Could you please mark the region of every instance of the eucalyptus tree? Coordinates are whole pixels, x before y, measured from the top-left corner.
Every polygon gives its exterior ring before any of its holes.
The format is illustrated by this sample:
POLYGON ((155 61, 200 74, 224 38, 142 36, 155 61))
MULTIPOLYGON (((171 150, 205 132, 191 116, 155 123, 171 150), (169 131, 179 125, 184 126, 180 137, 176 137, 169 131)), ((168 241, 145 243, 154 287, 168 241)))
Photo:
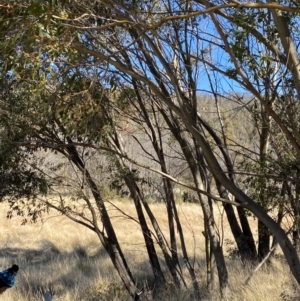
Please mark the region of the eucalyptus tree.
MULTIPOLYGON (((289 240, 282 230, 278 226, 266 213, 263 209, 247 196, 233 183, 226 177, 204 138, 197 129, 197 126, 193 123, 192 114, 197 112, 196 104, 189 110, 187 98, 182 88, 183 84, 182 73, 180 79, 172 67, 174 65, 172 51, 167 43, 156 43, 160 37, 160 33, 157 29, 159 22, 152 26, 148 26, 134 13, 130 14, 130 11, 123 12, 120 7, 114 6, 114 11, 117 17, 122 16, 129 27, 132 26, 129 30, 138 32, 134 36, 140 48, 145 47, 140 44, 143 38, 147 47, 147 52, 152 54, 157 60, 156 66, 153 63, 148 65, 149 71, 153 73, 154 80, 157 80, 157 85, 145 75, 135 71, 136 66, 131 67, 124 60, 122 61, 118 55, 120 50, 115 51, 115 60, 112 51, 108 50, 109 55, 94 49, 90 49, 76 42, 73 43, 73 47, 79 51, 87 53, 107 61, 116 68, 132 76, 148 85, 156 96, 174 111, 182 120, 187 129, 192 133, 202 149, 206 160, 212 172, 218 181, 231 193, 240 201, 243 206, 252 212, 277 236, 283 250, 287 257, 294 275, 298 278, 298 273, 294 266, 299 264, 297 256, 289 240), (162 85, 163 81, 170 82, 173 93, 176 97, 177 104, 168 95, 168 93, 162 85), (157 26, 155 32, 152 28, 157 26), (157 67, 159 72, 153 68, 157 67), (139 25, 134 27, 137 22, 139 25)), ((227 36, 215 14, 210 9, 210 16, 215 26, 221 42, 220 48, 226 50, 232 62, 235 70, 231 69, 227 65, 220 69, 216 69, 222 74, 234 79, 261 101, 270 115, 280 127, 296 150, 298 149, 296 139, 276 113, 261 96, 259 92, 247 77, 242 68, 240 61, 233 51, 227 36)), ((254 31, 255 35, 262 39, 266 46, 273 51, 275 46, 267 43, 262 34, 258 35, 259 32, 254 31)), ((144 55, 147 63, 147 53, 142 53, 138 51, 139 56, 144 55)), ((171 45, 173 50, 177 50, 176 45, 171 45)), ((205 3, 207 10, 209 5, 207 1, 205 3)), ((141 17, 148 15, 145 13, 141 13, 141 17)), ((201 57, 195 55, 201 62, 201 57)), ((217 13, 221 11, 216 9, 217 13)), ((268 7, 267 3, 264 7, 268 7)), ((237 5, 232 4, 233 7, 237 5)), ((197 9, 190 9, 193 11, 197 9)), ((213 68, 212 64, 209 65, 213 68)))
MULTIPOLYGON (((294 247, 284 230, 273 220, 264 207, 242 190, 236 178, 230 155, 225 143, 224 135, 220 138, 214 129, 205 122, 197 98, 197 92, 202 88, 199 67, 204 65, 223 79, 230 79, 259 102, 262 108, 261 114, 265 119, 261 130, 267 129, 261 140, 261 165, 263 169, 260 175, 265 174, 267 143, 270 139, 269 125, 272 120, 287 140, 291 155, 298 161, 300 150, 297 117, 300 88, 299 80, 300 76, 296 28, 299 9, 293 3, 288 7, 274 2, 252 3, 241 3, 237 1, 212 3, 206 0, 191 1, 128 2, 108 1, 83 1, 70 4, 66 1, 32 2, 22 1, 22 6, 15 2, 1 4, 2 13, 0 47, 3 59, 2 77, 11 72, 16 83, 23 83, 27 89, 23 96, 22 106, 28 106, 25 124, 21 114, 13 113, 8 118, 16 121, 15 133, 21 121, 30 131, 24 139, 34 139, 34 144, 27 141, 27 146, 47 146, 56 148, 74 164, 81 173, 84 182, 90 189, 96 202, 96 209, 101 215, 105 232, 100 230, 95 210, 88 197, 84 199, 93 217, 92 223, 73 217, 96 232, 111 258, 131 296, 136 299, 140 298, 132 275, 123 255, 100 192, 84 163, 84 157, 79 151, 83 147, 98 147, 102 136, 110 134, 111 127, 105 114, 101 109, 106 88, 114 88, 123 82, 120 75, 134 87, 135 82, 150 95, 175 132, 179 125, 193 138, 193 145, 185 154, 187 160, 192 157, 197 166, 194 189, 199 192, 200 201, 203 194, 215 199, 221 199, 208 192, 210 186, 202 187, 208 172, 212 175, 224 202, 249 210, 271 231, 280 245, 295 278, 300 284, 300 262, 294 247), (217 145, 226 163, 225 167, 212 148, 212 140, 217 145), (264 55, 256 55, 256 43, 259 51, 265 51, 264 55), (234 195, 235 201, 230 201, 229 194, 234 195), (94 87, 100 81, 101 90, 94 87), (289 104, 289 112, 282 100, 289 104)), ((213 249, 217 262, 221 291, 225 295, 228 284, 227 272, 219 240, 214 236, 213 249)), ((202 205, 211 227, 208 231, 212 239, 214 223, 208 200, 202 199, 202 205)), ((251 238, 251 231, 246 232, 247 222, 241 210, 238 217, 245 222, 243 232, 251 238)), ((172 202, 170 181, 164 180, 166 190, 172 202)), ((164 179, 174 179, 162 168, 164 179)), ((13 141, 15 145, 26 145, 19 142, 16 136, 13 141)), ((6 97, 7 112, 11 110, 9 101, 6 97)), ((177 140, 182 142, 182 136, 177 134, 177 140)), ((160 162, 163 168, 163 157, 160 162)))
MULTIPOLYGON (((82 173, 86 179, 86 184, 90 187, 96 201, 98 209, 101 213, 103 220, 107 222, 107 226, 114 241, 118 245, 117 241, 99 191, 96 186, 94 181, 76 147, 73 140, 86 142, 97 141, 98 137, 98 132, 101 132, 107 119, 102 116, 101 121, 101 112, 93 106, 88 111, 86 105, 89 101, 96 102, 101 99, 101 93, 91 88, 93 84, 93 80, 89 72, 96 72, 97 80, 101 79, 101 74, 105 68, 106 63, 100 63, 95 70, 84 67, 79 57, 78 67, 69 67, 73 54, 62 51, 59 52, 55 47, 54 52, 47 51, 41 54, 43 60, 50 60, 49 69, 43 72, 38 71, 37 78, 46 77, 45 82, 65 81, 62 85, 58 84, 58 87, 51 87, 54 91, 48 95, 42 95, 50 100, 46 101, 52 106, 46 113, 54 130, 56 131, 56 141, 52 140, 51 145, 55 148, 55 144, 63 144, 61 139, 67 144, 59 150, 62 154, 70 157, 72 162, 82 173), (63 88, 67 80, 70 87, 75 87, 81 91, 74 94, 65 94, 69 91, 67 87, 63 88), (52 64, 51 57, 59 61, 52 64), (85 73, 86 78, 82 79, 81 75, 85 73), (79 117, 85 115, 84 120, 79 117), (65 71, 61 69, 68 67, 65 71)), ((178 262, 176 247, 174 219, 175 219, 178 230, 181 226, 177 212, 171 183, 169 179, 164 179, 166 194, 168 199, 167 203, 171 235, 171 248, 173 264, 178 262)), ((130 281, 130 272, 123 271, 127 269, 125 261, 121 258, 123 260, 124 268, 121 263, 117 268, 126 286, 134 297, 136 293, 130 281)), ((163 145, 154 144, 163 172, 167 174, 167 171, 163 152, 159 149, 163 145)), ((29 7, 27 12, 35 15, 46 10, 43 6, 36 3, 29 7)), ((41 146, 45 145, 45 132, 37 130, 38 134, 32 133, 32 136, 38 139, 41 146)), ((103 234, 99 230, 94 216, 93 224, 92 228, 96 231, 103 244, 104 242, 103 234)), ((199 294, 194 272, 192 267, 188 264, 195 288, 196 296, 199 294)), ((221 279, 222 287, 227 285, 227 276, 226 269, 224 265, 224 259, 222 259, 223 271, 225 278, 221 279)), ((182 230, 181 231, 181 243, 184 253, 185 260, 188 262, 182 230)), ((134 195, 132 180, 129 175, 124 178, 131 189, 132 195, 134 195)), ((48 35, 42 31, 47 31, 40 22, 37 26, 41 36, 48 35)), ((23 44, 20 44, 22 49, 19 56, 26 59, 26 54, 24 54, 23 44)), ((95 213, 88 199, 84 198, 92 212, 93 217, 95 213)), ((84 34, 85 43, 88 45, 90 41, 89 36, 84 34)), ((137 34, 136 30, 131 30, 129 34, 134 38, 137 34)), ((32 68, 34 72, 38 69, 42 69, 39 63, 40 59, 39 57, 36 69, 32 68)), ((117 73, 112 70, 110 85, 114 79, 113 75, 117 73)), ((143 223, 145 238, 149 237, 143 223)), ((153 267, 157 274, 159 271, 158 265, 153 267)), ((142 219, 142 211, 138 210, 140 219, 142 219)), ((13 70, 14 76, 17 76, 17 70, 13 70)), ((45 114, 42 107, 40 114, 45 114)), ((32 69, 29 62, 28 69, 32 69)), ((111 246, 107 243, 107 250, 111 246)), ((122 253, 119 249, 118 251, 122 257, 122 253)), ((30 45, 31 50, 35 47, 30 45)), ((10 71, 8 66, 6 71, 10 71)), ((153 253, 150 258, 154 258, 153 253)), ((120 35, 124 34, 121 30, 120 35)), ((102 43, 101 39, 97 42, 102 43)), ((134 202, 138 205, 139 201, 134 202)), ((218 252, 222 251, 219 247, 218 252)), ((88 64, 89 58, 86 59, 88 64)), ((73 93, 77 90, 74 88, 73 93)), ((73 218, 70 213, 69 217, 73 218)), ((214 217, 210 214, 211 219, 214 217)), ((146 242, 147 246, 151 245, 146 242)))
MULTIPOLYGON (((249 23, 236 21, 236 13, 242 15, 236 7, 243 9, 248 4, 233 3, 224 5, 225 11, 222 10, 223 6, 210 8, 212 6, 205 0, 202 4, 189 3, 184 9, 185 15, 180 15, 176 8, 183 9, 183 3, 177 3, 175 8, 170 4, 160 5, 162 16, 166 13, 173 16, 160 19, 157 15, 153 16, 151 4, 141 5, 142 9, 136 7, 132 8, 130 4, 109 3, 105 6, 111 11, 111 15, 115 22, 111 22, 110 26, 114 26, 111 36, 105 38, 105 44, 100 40, 101 47, 106 46, 106 50, 102 51, 92 44, 87 47, 79 41, 72 41, 71 47, 76 50, 106 61, 112 66, 140 81, 149 87, 154 94, 176 114, 181 118, 186 128, 193 135, 203 152, 204 157, 214 176, 225 188, 237 198, 242 205, 256 215, 277 238, 289 263, 294 276, 299 279, 298 271, 299 259, 290 241, 284 232, 261 207, 239 189, 224 173, 205 138, 197 128, 197 104, 193 102, 189 103, 189 93, 195 93, 196 89, 192 90, 184 90, 186 82, 192 83, 194 79, 178 74, 174 60, 176 52, 181 53, 180 46, 169 44, 167 26, 173 22, 173 26, 181 26, 182 22, 175 19, 190 18, 208 12, 211 19, 216 29, 216 37, 220 42, 217 46, 226 52, 232 63, 232 68, 226 64, 218 65, 205 61, 211 68, 234 80, 257 98, 287 137, 297 153, 299 153, 297 138, 288 128, 286 124, 263 98, 251 80, 244 71, 240 60, 234 52, 234 47, 230 43, 230 36, 225 26, 235 22, 248 30, 251 35, 274 53, 279 56, 280 63, 284 63, 288 71, 294 78, 294 88, 297 93, 297 59, 294 51, 291 56, 284 40, 284 33, 281 33, 282 47, 278 48, 267 39, 261 32, 256 29, 249 28, 249 23), (128 34, 124 44, 116 46, 115 34, 120 23, 126 23, 128 34), (138 57, 130 66, 120 53, 126 49, 130 56, 138 57), (137 65, 141 59, 145 62, 142 69, 137 65), (220 18, 226 21, 225 25, 221 24, 220 18), (165 81, 169 85, 162 85, 165 81), (201 11, 204 5, 206 10, 201 11), (167 34, 165 39, 163 33, 167 34), (132 46, 137 45, 138 49, 132 46), (226 16, 231 12, 231 16, 226 16)), ((297 11, 295 9, 265 3, 256 5, 257 9, 270 8, 278 31, 278 25, 285 28, 286 22, 272 9, 277 8, 288 11, 297 11)), ((194 56, 188 52, 183 54, 188 61, 184 62, 189 66, 189 59, 196 57, 198 61, 203 61, 199 52, 194 56)), ((65 21, 71 27, 76 26, 76 20, 70 19, 65 21)), ((198 26, 193 24, 191 19, 191 24, 186 26, 192 32, 193 26, 198 26)), ((193 48, 194 44, 190 42, 187 46, 193 48)), ((186 39, 183 35, 181 42, 185 43, 186 39)), ((201 39, 195 36, 195 43, 201 39)), ((290 38, 289 43, 294 46, 290 38)), ((91 36, 94 42, 95 36, 91 36)), ((207 40, 204 35, 203 41, 207 40)), ((289 36, 289 32, 284 32, 289 36)))

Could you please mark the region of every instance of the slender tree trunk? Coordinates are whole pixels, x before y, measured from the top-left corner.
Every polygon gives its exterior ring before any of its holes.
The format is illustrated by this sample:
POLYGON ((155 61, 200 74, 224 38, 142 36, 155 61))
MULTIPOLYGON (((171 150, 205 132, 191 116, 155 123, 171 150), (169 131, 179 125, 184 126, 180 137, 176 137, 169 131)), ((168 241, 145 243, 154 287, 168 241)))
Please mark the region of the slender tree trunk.
MULTIPOLYGON (((176 238, 175 233, 175 227, 174 220, 175 220, 177 229, 180 239, 181 247, 186 265, 191 276, 192 282, 194 289, 194 293, 196 300, 200 300, 200 292, 193 267, 190 264, 185 244, 184 236, 179 218, 176 207, 174 194, 173 191, 173 185, 169 179, 164 178, 163 181, 165 194, 169 226, 171 246, 171 250, 173 266, 180 268, 178 257, 177 248, 176 238)), ((160 165, 162 172, 167 173, 167 169, 165 159, 162 140, 161 133, 160 129, 157 123, 155 109, 153 112, 154 121, 156 124, 156 131, 150 119, 147 111, 138 91, 137 85, 134 80, 134 85, 140 107, 147 125, 151 132, 151 139, 153 147, 157 155, 160 165)))
MULTIPOLYGON (((125 287, 131 296, 135 301, 141 300, 141 297, 138 292, 139 291, 135 283, 132 275, 122 251, 119 244, 113 227, 100 193, 96 184, 93 180, 89 173, 89 171, 85 170, 84 164, 80 158, 76 149, 74 146, 68 146, 67 149, 70 155, 70 159, 78 168, 85 175, 86 181, 91 190, 95 200, 97 208, 98 208, 104 228, 106 232, 107 237, 100 231, 98 227, 95 227, 95 230, 101 242, 111 259, 120 277, 123 282, 125 287)), ((68 142, 71 144, 73 144, 69 137, 68 142)))
MULTIPOLYGON (((136 80, 132 77, 132 82, 134 87, 138 102, 145 121, 151 133, 151 141, 160 163, 160 167, 163 172, 167 173, 166 163, 165 162, 160 133, 159 131, 157 136, 157 134, 148 113, 146 109, 138 88, 136 80)), ((168 219, 170 238, 171 255, 173 264, 176 268, 176 269, 180 269, 177 250, 177 246, 172 208, 172 204, 168 193, 165 195, 167 196, 166 203, 168 219)), ((152 64, 152 59, 141 40, 137 39, 137 42, 140 46, 143 51, 146 58, 147 63, 151 71, 159 78, 160 76, 152 64)), ((130 33, 136 38, 138 38, 137 30, 131 29, 130 33)), ((169 192, 168 189, 167 183, 165 178, 163 182, 165 192, 169 192)), ((126 60, 131 67, 130 60, 126 55, 126 60)), ((163 89, 164 87, 163 82, 161 85, 163 89)), ((159 129, 159 127, 156 128, 159 129)))
MULTIPOLYGON (((228 291, 228 275, 224 258, 222 249, 216 233, 215 227, 216 227, 213 215, 208 200, 200 194, 198 195, 203 212, 206 226, 207 225, 208 234, 210 239, 213 254, 214 254, 218 271, 221 292, 224 296, 228 291)), ((161 111, 161 112, 165 119, 174 136, 177 140, 180 146, 187 161, 193 177, 194 181, 196 187, 203 190, 205 189, 203 185, 201 177, 201 173, 199 170, 199 166, 194 157, 189 145, 180 133, 180 128, 175 118, 171 122, 165 112, 161 111)), ((209 259, 207 257, 207 262, 209 259)))
POLYGON ((158 258, 154 245, 152 237, 151 232, 148 227, 141 205, 139 189, 132 176, 132 174, 128 174, 124 176, 127 187, 129 188, 132 199, 133 198, 141 228, 149 258, 154 276, 156 280, 156 284, 160 286, 164 284, 165 280, 158 258))
MULTIPOLYGON (((142 197, 143 204, 150 218, 159 239, 159 243, 164 255, 167 264, 169 268, 174 281, 175 286, 179 288, 180 286, 180 282, 178 278, 178 272, 185 286, 186 286, 184 279, 181 272, 177 255, 177 248, 173 220, 172 213, 169 202, 167 202, 167 209, 169 225, 170 236, 171 246, 169 249, 171 250, 171 258, 169 255, 166 248, 165 241, 163 237, 162 233, 152 212, 142 197)), ((137 98, 140 108, 143 114, 145 120, 151 132, 151 138, 152 144, 158 156, 161 162, 162 149, 160 149, 156 133, 148 114, 148 112, 145 107, 144 103, 139 91, 136 79, 132 77, 132 82, 137 98)), ((147 61, 150 66, 151 70, 155 73, 155 69, 152 65, 152 60, 150 56, 145 52, 146 58, 147 56, 147 61)), ((130 60, 126 53, 123 54, 127 63, 132 67, 131 61, 130 60)), ((137 34, 135 30, 131 30, 131 34, 137 38, 137 34)), ((145 48, 141 41, 139 41, 141 47, 144 51, 145 48)))
POLYGON ((164 236, 158 224, 156 219, 153 214, 147 202, 142 198, 142 202, 152 224, 158 238, 158 243, 161 248, 162 251, 167 265, 169 269, 173 279, 174 283, 177 288, 180 288, 180 282, 178 277, 178 273, 179 274, 185 286, 186 286, 183 276, 173 263, 171 256, 170 256, 168 251, 169 247, 166 245, 164 236))
MULTIPOLYGON (((278 31, 278 34, 285 52, 287 59, 287 66, 293 76, 293 80, 298 96, 298 100, 300 97, 300 73, 299 64, 300 66, 299 54, 296 47, 288 25, 287 20, 282 11, 273 9, 271 9, 272 16, 275 24, 278 31)), ((272 0, 267 0, 268 4, 274 1, 272 0)))
POLYGON ((270 249, 270 233, 267 227, 259 220, 258 223, 258 243, 259 241, 258 248, 258 256, 259 260, 261 260, 269 253, 270 249))
MULTIPOLYGON (((177 246, 175 232, 175 222, 179 236, 182 250, 185 262, 191 278, 194 290, 194 295, 196 300, 200 300, 200 291, 198 283, 196 279, 195 271, 190 263, 185 244, 184 235, 182 229, 180 220, 177 211, 173 190, 173 186, 170 180, 164 177, 163 181, 165 194, 169 226, 171 246, 171 250, 173 265, 177 266, 180 270, 180 266, 178 258, 177 246)), ((156 119, 157 117, 154 109, 152 110, 153 112, 154 121, 156 125, 157 132, 156 132, 143 103, 140 97, 138 97, 139 103, 145 118, 147 124, 151 132, 152 142, 153 147, 156 152, 160 165, 161 171, 164 173, 168 173, 166 165, 165 157, 163 149, 162 137, 161 132, 156 119)))
POLYGON ((181 224, 177 210, 175 202, 175 200, 172 187, 172 183, 168 180, 168 194, 170 195, 170 199, 172 203, 173 213, 174 211, 174 217, 176 222, 177 230, 179 234, 181 245, 181 247, 185 263, 190 274, 191 279, 194 290, 194 294, 195 300, 200 300, 200 291, 193 266, 190 263, 185 243, 184 236, 181 224))
MULTIPOLYGON (((293 244, 295 248, 299 253, 300 249, 300 203, 299 199, 300 195, 300 187, 299 183, 296 183, 295 186, 295 193, 296 193, 295 197, 293 196, 291 192, 290 191, 291 205, 293 210, 294 218, 293 233, 292 231, 293 244)), ((300 171, 297 167, 297 177, 299 180, 300 172, 300 171)))
MULTIPOLYGON (((260 175, 259 190, 260 188, 259 197, 259 202, 263 208, 267 211, 268 209, 268 194, 266 193, 268 189, 267 185, 267 181, 265 177, 267 159, 267 155, 269 147, 270 125, 270 118, 266 110, 261 106, 261 116, 262 120, 260 134, 260 156, 259 160, 260 164, 260 175)), ((258 256, 260 260, 266 257, 270 250, 270 233, 267 227, 258 219, 258 256)), ((270 86, 267 82, 266 83, 266 89, 265 96, 268 101, 269 97, 268 93, 270 86)))
MULTIPOLYGON (((154 245, 150 229, 148 227, 144 213, 142 209, 141 200, 141 193, 132 173, 120 157, 116 156, 116 163, 122 174, 126 184, 130 192, 132 198, 134 202, 136 210, 141 227, 142 233, 144 238, 145 244, 150 262, 156 283, 159 285, 165 284, 165 279, 162 271, 154 245)), ((124 149, 121 143, 121 139, 117 133, 114 134, 115 139, 111 139, 112 146, 118 149, 122 153, 124 153, 124 149)))
POLYGON ((208 225, 207 221, 205 221, 205 227, 203 233, 205 240, 205 244, 206 264, 206 285, 208 289, 209 292, 212 292, 213 280, 213 268, 212 255, 213 255, 212 248, 213 250, 211 242, 209 238, 209 234, 208 225))
MULTIPOLYGON (((227 206, 225 211, 226 215, 229 214, 227 217, 233 234, 241 255, 245 259, 256 259, 257 255, 255 243, 252 231, 251 230, 247 216, 245 214, 245 209, 240 207, 237 208, 239 218, 240 222, 242 228, 238 230, 236 225, 237 223, 237 219, 232 206, 230 204, 227 206)), ((224 158, 229 175, 230 180, 237 186, 237 183, 235 178, 233 166, 229 155, 228 150, 222 141, 217 135, 213 129, 198 115, 198 120, 202 126, 206 129, 213 139, 220 150, 224 158)), ((218 191, 222 194, 225 199, 229 199, 225 188, 220 188, 223 186, 216 180, 218 191), (218 189, 222 189, 221 191, 218 189)), ((239 202, 239 200, 237 199, 234 201, 239 202)))
MULTIPOLYGON (((231 204, 223 203, 223 205, 227 218, 231 231, 233 235, 238 248, 239 253, 243 262, 255 259, 257 256, 256 252, 253 253, 253 248, 255 251, 255 247, 254 240, 253 241, 254 246, 250 244, 253 242, 248 238, 252 238, 252 231, 250 236, 246 235, 244 235, 244 231, 242 231, 240 226, 238 222, 232 205, 231 204)), ((226 189, 217 181, 216 182, 217 187, 220 197, 229 200, 229 197, 226 189)), ((247 221, 246 226, 249 225, 247 221)), ((240 221, 244 220, 240 218, 240 221)))

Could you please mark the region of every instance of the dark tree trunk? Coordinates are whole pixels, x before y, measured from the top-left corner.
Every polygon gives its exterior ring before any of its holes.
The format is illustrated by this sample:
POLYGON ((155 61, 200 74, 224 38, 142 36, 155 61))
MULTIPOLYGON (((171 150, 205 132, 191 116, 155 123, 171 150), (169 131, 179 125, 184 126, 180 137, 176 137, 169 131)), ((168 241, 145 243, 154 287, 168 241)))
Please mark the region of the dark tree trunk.
POLYGON ((155 231, 157 235, 158 241, 159 246, 160 246, 164 256, 167 265, 173 278, 174 283, 177 288, 180 288, 180 282, 178 277, 178 273, 179 274, 186 287, 186 285, 182 275, 173 263, 173 261, 168 251, 168 246, 166 245, 164 236, 149 206, 147 202, 142 198, 142 202, 145 209, 147 213, 155 231))
POLYGON ((128 170, 128 173, 124 176, 126 184, 129 189, 135 205, 139 221, 141 226, 142 232, 145 242, 146 247, 154 276, 156 280, 156 285, 161 285, 165 283, 165 279, 162 271, 154 245, 151 232, 148 227, 142 208, 140 199, 140 195, 139 188, 135 182, 132 174, 128 170))
MULTIPOLYGON (((247 245, 247 248, 248 252, 244 254, 246 258, 253 260, 257 259, 257 254, 255 242, 250 226, 248 219, 246 215, 246 211, 245 209, 241 207, 237 207, 239 218, 242 229, 243 235, 242 233, 242 238, 243 242, 247 245)), ((236 198, 236 202, 241 203, 237 200, 236 198)))
POLYGON ((266 257, 270 250, 270 233, 267 227, 260 221, 258 221, 258 256, 259 260, 261 260, 266 257))
MULTIPOLYGON (((256 259, 257 255, 256 252, 255 245, 255 243, 253 247, 251 244, 251 240, 247 238, 250 236, 245 235, 240 226, 238 222, 232 205, 227 203, 223 203, 223 205, 231 231, 233 235, 238 248, 239 253, 243 262, 250 260, 256 259)), ((220 197, 229 200, 228 194, 226 189, 222 186, 220 184, 218 181, 216 181, 217 187, 220 197)), ((248 223, 245 224, 248 225, 248 223)), ((254 244, 254 239, 253 242, 254 244)))

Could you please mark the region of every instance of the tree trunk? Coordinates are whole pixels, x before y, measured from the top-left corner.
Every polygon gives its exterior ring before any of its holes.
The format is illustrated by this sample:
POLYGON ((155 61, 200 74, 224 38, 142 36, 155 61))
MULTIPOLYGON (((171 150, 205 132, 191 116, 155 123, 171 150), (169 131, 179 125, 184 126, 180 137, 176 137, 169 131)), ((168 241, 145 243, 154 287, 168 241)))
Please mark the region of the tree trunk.
MULTIPOLYGON (((242 231, 240 226, 238 222, 232 205, 231 204, 223 203, 223 205, 231 231, 233 235, 238 248, 239 253, 243 262, 250 260, 256 259, 257 255, 256 252, 253 252, 253 249, 256 250, 255 245, 251 245, 251 241, 248 237, 252 237, 252 231, 250 236, 246 235, 244 235, 244 231, 242 231)), ((217 180, 216 183, 217 187, 220 197, 229 200, 228 194, 225 188, 221 186, 219 182, 217 180)), ((246 226, 248 223, 247 221, 246 226)), ((253 242, 254 244, 254 239, 253 242)))
POLYGON ((194 290, 194 294, 195 300, 199 300, 200 301, 200 291, 193 266, 190 263, 185 243, 184 236, 177 210, 176 206, 172 187, 172 183, 167 179, 168 192, 167 195, 168 195, 167 199, 169 198, 171 202, 173 210, 174 216, 176 222, 177 230, 179 234, 181 245, 181 247, 185 263, 190 274, 191 279, 194 290))
MULTIPOLYGON (((267 211, 269 206, 268 193, 268 186, 267 179, 265 178, 267 158, 268 151, 269 147, 270 125, 270 118, 266 110, 261 106, 261 118, 260 141, 260 155, 259 159, 260 165, 259 198, 259 204, 267 211)), ((260 221, 258 221, 258 256, 260 260, 266 257, 270 250, 270 233, 267 227, 260 221)), ((270 88, 267 79, 265 86, 265 97, 269 102, 269 94, 268 92, 270 88)))
MULTIPOLYGON (((228 276, 225 262, 222 249, 216 233, 215 227, 215 223, 212 211, 210 206, 208 200, 198 193, 198 195, 203 212, 206 225, 207 225, 208 234, 210 239, 213 254, 214 254, 218 271, 221 294, 226 295, 228 291, 228 276)), ((180 133, 180 128, 178 122, 173 118, 172 123, 168 117, 163 110, 161 112, 165 119, 174 136, 177 140, 181 148, 186 159, 192 174, 194 181, 196 187, 200 189, 205 190, 201 179, 201 173, 199 170, 199 166, 194 157, 189 145, 180 133)), ((207 257, 207 262, 209 259, 207 257)), ((201 160, 201 158, 198 159, 201 160)))
MULTIPOLYGON (((254 260, 257 258, 257 254, 256 247, 253 235, 250 226, 248 219, 246 215, 245 209, 241 207, 237 207, 239 218, 242 229, 243 234, 242 238, 243 242, 247 245, 248 251, 245 255, 248 259, 254 260)), ((241 203, 236 199, 234 200, 238 203, 241 203)))
POLYGON ((150 262, 155 279, 158 286, 159 286, 165 283, 165 279, 162 271, 160 265, 156 251, 154 245, 151 232, 148 227, 141 205, 139 189, 133 178, 132 174, 128 173, 124 176, 126 184, 130 191, 131 197, 133 198, 137 213, 139 221, 141 226, 142 232, 144 238, 145 244, 150 262))
MULTIPOLYGON (((231 229, 242 258, 247 259, 256 259, 257 255, 256 248, 252 232, 246 215, 245 214, 245 209, 240 207, 237 208, 239 218, 240 222, 242 228, 240 229, 239 225, 237 226, 237 219, 233 209, 234 208, 230 209, 230 203, 229 206, 224 207, 231 229)), ((222 154, 224 158, 228 172, 230 180, 237 186, 233 167, 232 162, 227 149, 222 141, 211 127, 198 115, 198 120, 203 127, 207 130, 215 142, 222 154)), ((218 181, 216 181, 217 189, 218 187, 219 194, 221 193, 225 199, 229 199, 226 191, 218 181)), ((235 202, 239 202, 237 198, 235 202)))
POLYGON ((259 260, 261 260, 266 257, 270 250, 270 233, 267 227, 259 220, 258 221, 258 243, 259 241, 258 248, 258 256, 259 260))
MULTIPOLYGON (((295 248, 299 253, 300 249, 300 203, 299 199, 300 195, 300 184, 297 182, 295 185, 295 191, 296 195, 294 196, 292 195, 291 190, 287 183, 286 184, 291 201, 291 205, 293 210, 294 220, 292 236, 293 238, 293 244, 295 248)), ((299 180, 300 176, 300 170, 297 166, 297 176, 299 180)))
MULTIPOLYGON (((140 224, 146 247, 148 255, 152 269, 157 285, 161 285, 165 283, 165 279, 162 271, 154 245, 151 232, 148 226, 142 209, 141 200, 141 194, 138 186, 136 182, 133 174, 119 156, 116 156, 116 164, 119 169, 130 192, 132 199, 133 199, 140 224)), ((117 133, 115 133, 114 138, 110 139, 113 148, 117 148, 120 152, 125 154, 121 139, 117 133)))
MULTIPOLYGON (((300 71, 299 67, 300 65, 299 54, 295 45, 289 28, 285 17, 282 11, 273 9, 271 9, 272 16, 275 24, 278 31, 279 36, 287 58, 287 66, 293 76, 293 80, 298 96, 298 100, 300 97, 300 71)), ((267 2, 272 3, 274 0, 267 0, 267 2)))
MULTIPOLYGON (((147 110, 138 89, 137 83, 134 77, 132 79, 132 83, 134 87, 138 102, 145 121, 151 133, 151 141, 154 149, 157 155, 160 165, 161 170, 165 173, 167 173, 167 170, 164 155, 159 127, 157 127, 158 131, 157 134, 150 118, 147 110)), ((175 231, 173 215, 171 195, 168 193, 169 189, 167 180, 165 179, 163 180, 164 190, 166 193, 166 203, 170 236, 171 256, 174 267, 181 269, 180 268, 177 250, 177 245, 175 231)), ((159 76, 156 71, 152 64, 152 59, 150 55, 145 51, 145 47, 141 40, 137 38, 137 42, 140 46, 143 51, 150 69, 153 72, 159 76)), ((130 32, 136 39, 138 36, 137 31, 131 28, 130 32)), ((126 56, 127 62, 131 65, 130 59, 126 56)), ((156 116, 154 113, 154 119, 156 116)))
POLYGON ((158 243, 161 248, 162 251, 167 265, 173 278, 174 283, 177 288, 180 288, 180 282, 178 277, 178 273, 185 285, 186 287, 186 284, 182 275, 176 268, 176 265, 174 265, 171 257, 168 252, 168 246, 166 245, 164 236, 149 206, 147 202, 142 198, 142 202, 151 222, 156 233, 158 238, 158 243))
MULTIPOLYGON (((100 231, 99 227, 95 224, 95 231, 112 261, 112 262, 131 297, 136 301, 141 300, 140 294, 137 292, 139 291, 135 283, 132 275, 122 251, 118 242, 115 232, 98 188, 96 184, 93 180, 89 173, 85 168, 83 163, 79 156, 77 151, 74 146, 70 146, 66 148, 70 155, 70 159, 78 168, 85 175, 86 181, 91 190, 96 203, 96 205, 101 216, 102 221, 107 237, 105 237, 103 232, 100 231)), ((70 138, 68 138, 68 143, 73 144, 70 138)))

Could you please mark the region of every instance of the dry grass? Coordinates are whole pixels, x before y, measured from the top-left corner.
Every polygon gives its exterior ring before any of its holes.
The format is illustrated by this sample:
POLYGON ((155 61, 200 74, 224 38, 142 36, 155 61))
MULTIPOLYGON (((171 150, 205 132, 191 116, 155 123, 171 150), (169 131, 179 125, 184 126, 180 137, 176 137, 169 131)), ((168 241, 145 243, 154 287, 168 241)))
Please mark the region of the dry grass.
MULTIPOLYGON (((42 294, 49 289, 54 293, 54 300, 76 301, 90 300, 130 300, 119 279, 108 257, 101 246, 95 234, 81 226, 75 224, 62 216, 56 216, 54 211, 44 218, 44 223, 29 224, 21 226, 22 217, 15 217, 9 221, 4 217, 8 208, 0 204, 0 228, 1 232, 0 245, 0 269, 8 268, 13 262, 21 265, 16 286, 0 296, 0 300, 15 301, 29 301, 42 300, 42 294)), ((261 269, 252 279, 248 285, 244 287, 243 282, 253 268, 252 266, 243 266, 238 259, 227 259, 232 293, 229 300, 236 301, 249 301, 256 300, 275 301, 300 300, 300 294, 283 260, 279 257, 272 259, 270 265, 261 269)), ((108 205, 110 214, 126 257, 139 286, 150 286, 152 277, 141 233, 137 223, 121 214, 113 206, 108 205)), ((178 206, 185 234, 190 257, 192 258, 202 291, 203 300, 219 300, 217 284, 215 286, 214 293, 209 297, 205 288, 205 271, 203 226, 203 217, 199 206, 194 204, 183 204, 178 206)), ((178 292, 170 287, 155 295, 154 300, 176 300, 181 301, 192 300, 192 290, 188 289, 178 292)), ((166 236, 168 236, 167 218, 164 205, 160 204, 151 204, 153 210, 166 236)), ((225 243, 232 240, 227 222, 221 227, 222 214, 216 209, 220 233, 224 241, 224 249, 230 250, 230 244, 225 243)), ((128 214, 134 215, 134 206, 129 201, 114 203, 128 214)))

